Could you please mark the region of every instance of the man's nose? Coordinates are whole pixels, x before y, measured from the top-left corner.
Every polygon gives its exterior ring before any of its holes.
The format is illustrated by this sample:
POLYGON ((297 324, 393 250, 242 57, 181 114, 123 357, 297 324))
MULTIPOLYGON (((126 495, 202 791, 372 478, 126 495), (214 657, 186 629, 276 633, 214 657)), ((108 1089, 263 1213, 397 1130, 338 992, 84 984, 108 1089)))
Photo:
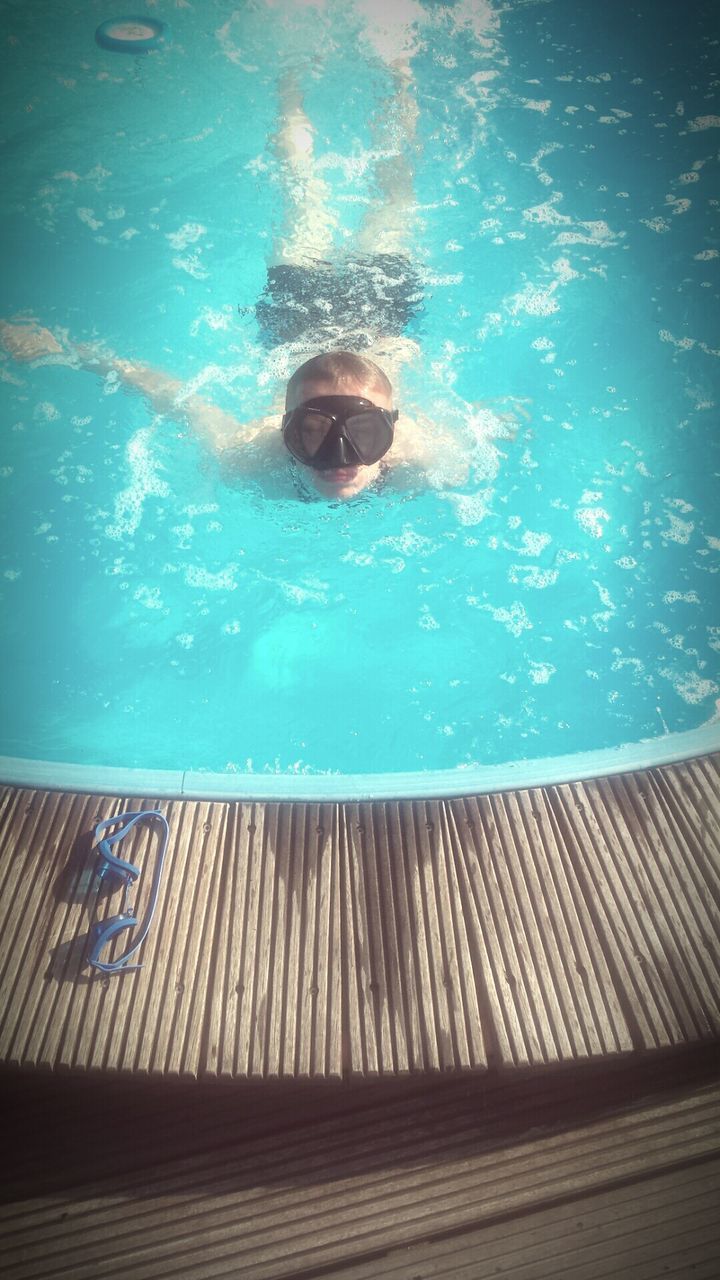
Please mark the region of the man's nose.
POLYGON ((346 466, 357 465, 358 461, 357 454, 350 443, 343 434, 337 438, 334 453, 337 466, 346 466))

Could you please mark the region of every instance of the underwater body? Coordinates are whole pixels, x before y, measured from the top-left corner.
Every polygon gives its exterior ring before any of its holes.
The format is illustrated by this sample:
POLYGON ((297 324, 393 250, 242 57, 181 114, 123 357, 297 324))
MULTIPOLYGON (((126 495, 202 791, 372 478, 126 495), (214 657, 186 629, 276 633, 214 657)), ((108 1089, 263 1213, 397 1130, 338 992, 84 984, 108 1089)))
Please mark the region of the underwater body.
POLYGON ((459 768, 596 749, 698 727, 715 714, 720 685, 718 358, 720 64, 716 6, 706 2, 575 5, 563 0, 382 6, 269 3, 152 6, 173 39, 146 55, 102 49, 93 35, 109 11, 85 0, 57 26, 50 6, 5 3, 3 319, 25 317, 166 372, 244 422, 282 410, 282 388, 306 349, 263 342, 255 310, 283 197, 269 139, 277 121, 277 77, 289 66, 302 75, 319 167, 332 192, 338 255, 346 251, 373 200, 371 119, 387 95, 393 58, 410 58, 419 113, 414 178, 416 218, 411 249, 423 301, 406 328, 423 355, 403 370, 396 403, 453 433, 468 469, 460 484, 447 477, 440 458, 423 483, 381 487, 344 504, 299 492, 284 461, 269 476, 233 476, 194 432, 107 379, 53 360, 1 363, 3 699, 0 753, 83 763, 255 773, 378 773, 459 768))

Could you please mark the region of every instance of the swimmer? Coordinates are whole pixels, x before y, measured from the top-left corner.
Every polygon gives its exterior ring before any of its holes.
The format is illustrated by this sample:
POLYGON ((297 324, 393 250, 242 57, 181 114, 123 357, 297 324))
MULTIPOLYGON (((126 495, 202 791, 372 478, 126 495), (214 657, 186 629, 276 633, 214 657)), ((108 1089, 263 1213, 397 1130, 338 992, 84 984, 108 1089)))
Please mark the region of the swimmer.
POLYGON ((273 351, 289 343, 293 352, 318 352, 303 360, 288 381, 283 406, 275 414, 247 424, 195 394, 186 395, 181 380, 87 344, 69 342, 33 321, 0 324, 0 341, 17 361, 48 360, 90 370, 144 396, 155 412, 187 423, 225 459, 229 473, 263 475, 284 456, 299 493, 344 501, 389 479, 406 486, 431 471, 439 484, 458 484, 466 477, 467 463, 451 434, 430 423, 411 420, 395 406, 391 379, 420 354, 418 344, 404 333, 405 325, 421 304, 421 288, 407 248, 415 213, 411 159, 418 113, 409 61, 401 57, 390 66, 392 89, 373 122, 377 201, 363 223, 352 254, 333 259, 332 237, 335 226, 329 189, 313 157, 314 130, 304 110, 302 91, 296 73, 284 71, 278 85, 279 119, 270 143, 283 186, 286 219, 268 259, 266 289, 254 308, 263 341, 273 351))

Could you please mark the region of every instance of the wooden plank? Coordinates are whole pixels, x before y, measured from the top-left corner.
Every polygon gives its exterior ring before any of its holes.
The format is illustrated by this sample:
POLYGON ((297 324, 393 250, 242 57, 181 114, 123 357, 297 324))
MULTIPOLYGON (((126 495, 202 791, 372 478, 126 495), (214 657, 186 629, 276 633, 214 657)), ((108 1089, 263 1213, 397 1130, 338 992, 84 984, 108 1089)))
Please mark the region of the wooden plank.
POLYGON ((682 852, 681 861, 699 894, 703 896, 708 886, 714 905, 720 904, 720 765, 716 758, 705 758, 653 771, 648 775, 662 812, 668 814, 668 821, 677 831, 677 840, 682 852))
POLYGON ((565 969, 566 997, 578 1010, 578 1022, 583 1038, 577 1042, 575 1056, 609 1055, 629 1051, 632 1047, 632 1039, 613 985, 603 947, 571 857, 564 846, 544 791, 537 790, 530 793, 519 793, 515 798, 524 807, 526 832, 532 830, 537 869, 536 892, 549 897, 558 944, 558 956, 565 969))
POLYGON ((264 807, 231 806, 229 853, 224 888, 220 897, 216 930, 216 959, 208 993, 210 1033, 205 1069, 224 1075, 240 1077, 342 1075, 341 1008, 341 976, 338 963, 340 909, 334 807, 271 805, 264 807))
POLYGON ((348 978, 348 1067, 355 1073, 376 1075, 382 1072, 408 1069, 404 1016, 405 1008, 400 977, 403 968, 395 934, 395 908, 390 865, 392 858, 383 821, 384 811, 379 806, 376 823, 372 806, 349 805, 343 814, 342 845, 344 864, 344 916, 348 978), (397 1025, 392 1023, 391 1002, 397 1025))
POLYGON ((454 801, 445 807, 445 819, 449 841, 452 845, 459 906, 466 926, 480 1008, 485 1010, 483 1021, 487 1060, 491 1065, 515 1063, 526 1058, 523 1047, 524 1027, 508 977, 494 910, 495 882, 492 858, 488 846, 478 833, 477 814, 472 815, 465 801, 454 801))
POLYGON ((245 866, 247 862, 247 853, 242 844, 243 838, 251 843, 256 835, 255 816, 252 812, 243 829, 243 806, 230 806, 227 818, 226 846, 222 862, 222 898, 225 910, 217 902, 217 913, 213 923, 213 941, 210 982, 214 995, 207 1012, 207 1037, 205 1049, 204 1073, 231 1077, 235 1070, 235 1025, 237 1018, 240 964, 244 925, 244 898, 246 886, 245 866))
POLYGON ((227 832, 228 806, 221 804, 195 807, 192 827, 184 829, 187 840, 186 883, 189 893, 194 879, 191 915, 178 914, 178 927, 187 926, 187 936, 181 960, 177 964, 176 991, 182 1002, 173 1021, 164 1020, 152 1068, 175 1075, 199 1075, 204 1069, 207 1008, 207 999, 215 939, 215 926, 219 897, 223 889, 227 832))
POLYGON ((493 1280, 504 1275, 516 1280, 657 1280, 658 1275, 692 1276, 694 1280, 716 1280, 720 1267, 720 1224, 716 1215, 720 1196, 720 1158, 627 1185, 592 1194, 438 1240, 427 1239, 363 1263, 325 1272, 327 1280, 493 1280))
MULTIPOLYGON (((44 836, 35 828, 30 843, 38 842, 41 861, 33 871, 31 864, 25 866, 27 896, 20 902, 17 895, 13 899, 19 927, 24 928, 28 943, 24 951, 12 943, 18 965, 13 975, 6 969, 3 980, 4 1002, 8 1028, 14 1020, 14 1043, 7 1056, 9 1060, 24 1064, 42 1064, 54 1055, 54 1045, 62 1035, 69 1013, 69 983, 81 964, 85 943, 84 932, 88 901, 92 893, 91 876, 88 870, 90 842, 82 836, 95 815, 95 802, 77 796, 63 803, 55 796, 55 804, 43 808, 51 823, 44 836), (32 939, 42 944, 30 946, 32 939)), ((42 796, 35 796, 32 804, 42 804, 42 796)))
POLYGON ((130 1267, 138 1280, 168 1273, 208 1277, 227 1275, 263 1280, 326 1268, 409 1244, 422 1237, 472 1228, 660 1174, 717 1154, 720 1149, 720 1088, 693 1091, 559 1131, 526 1133, 507 1145, 488 1137, 485 1113, 475 1097, 453 1112, 436 1112, 430 1100, 399 1112, 388 1106, 373 1120, 362 1108, 356 1114, 317 1123, 312 1116, 286 1132, 150 1167, 113 1177, 101 1177, 65 1195, 39 1197, 0 1209, 7 1271, 22 1280, 41 1275, 52 1280, 113 1276, 130 1267))
POLYGON ((720 1012, 708 984, 704 982, 692 957, 695 912, 701 906, 696 894, 684 902, 682 887, 663 848, 661 832, 649 821, 651 843, 645 833, 637 811, 640 794, 645 795, 646 776, 634 778, 603 779, 583 785, 583 797, 592 810, 607 847, 611 849, 614 880, 624 898, 626 927, 653 994, 654 1003, 674 1044, 701 1038, 715 1025, 720 1030, 720 1012), (693 992, 689 964, 694 968, 696 980, 700 979, 701 993, 693 992), (697 1006, 703 1009, 703 1021, 699 1022, 695 1015, 697 1006), (682 904, 683 920, 678 914, 678 904, 682 904), (631 805, 634 792, 637 804, 631 805))
POLYGON ((511 870, 513 851, 502 838, 507 835, 503 809, 498 810, 490 797, 463 800, 456 829, 463 833, 468 860, 467 873, 472 879, 476 902, 476 927, 482 922, 485 952, 491 951, 496 993, 501 990, 504 1009, 495 1004, 494 1012, 500 1016, 495 1038, 498 1045, 508 1043, 503 1060, 506 1064, 525 1065, 545 1062, 556 1056, 551 1028, 544 1014, 542 985, 538 977, 524 926, 522 905, 518 900, 511 870), (496 820, 496 812, 500 813, 500 825, 496 820))
POLYGON ((338 964, 340 943, 339 875, 337 841, 337 810, 333 805, 303 806, 302 822, 305 857, 301 875, 299 866, 293 868, 292 912, 297 916, 297 932, 300 942, 297 985, 287 998, 294 1015, 294 1037, 291 1073, 302 1079, 324 1074, 339 1077, 342 1073, 341 1013, 339 1003, 342 982, 338 964), (336 1036, 333 1044, 330 1039, 331 1028, 336 1036))
POLYGON ((596 810, 596 794, 579 783, 548 788, 548 796, 563 839, 571 849, 584 887, 585 898, 592 909, 616 990, 636 1048, 651 1049, 682 1043, 683 1031, 651 960, 652 948, 647 934, 654 934, 654 926, 635 884, 628 878, 626 858, 619 837, 610 829, 606 830, 601 804, 599 816, 596 810))
POLYGON ((672 986, 676 1004, 682 1010, 688 1041, 720 1034, 720 970, 718 942, 720 935, 720 905, 713 902, 704 883, 698 884, 691 872, 692 857, 673 815, 658 800, 650 775, 599 780, 596 784, 618 829, 627 833, 626 850, 635 854, 635 865, 651 885, 651 894, 643 900, 655 916, 658 938, 662 948, 660 959, 664 984, 672 986), (630 845, 629 834, 632 830, 635 840, 630 845))
POLYGON ((185 802, 168 806, 167 815, 172 835, 164 880, 165 892, 161 893, 144 960, 150 972, 142 1031, 138 1030, 131 1050, 130 1043, 121 1067, 148 1073, 198 1075, 202 1067, 200 1034, 189 1034, 199 995, 204 1010, 209 970, 209 956, 223 855, 227 806, 185 802))
POLYGON ((439 865, 438 877, 444 887, 441 898, 445 913, 444 935, 447 940, 447 958, 446 981, 459 1046, 457 1060, 459 1066, 474 1069, 488 1067, 487 1041, 493 1037, 488 1025, 487 1006, 482 973, 476 974, 468 920, 464 908, 460 888, 461 875, 457 863, 457 849, 449 820, 448 806, 443 804, 437 807, 439 865))
POLYGON ((429 993, 434 1014, 434 1025, 428 1026, 428 1038, 432 1037, 437 1047, 435 1057, 441 1070, 467 1068, 471 1065, 463 1015, 456 1018, 457 1002, 461 989, 452 916, 448 893, 448 881, 443 851, 444 827, 441 821, 442 805, 429 801, 421 805, 405 806, 403 823, 407 827, 414 820, 416 857, 418 861, 418 887, 421 894, 416 906, 427 922, 428 953, 430 985, 424 992, 423 1004, 427 1006, 429 993))

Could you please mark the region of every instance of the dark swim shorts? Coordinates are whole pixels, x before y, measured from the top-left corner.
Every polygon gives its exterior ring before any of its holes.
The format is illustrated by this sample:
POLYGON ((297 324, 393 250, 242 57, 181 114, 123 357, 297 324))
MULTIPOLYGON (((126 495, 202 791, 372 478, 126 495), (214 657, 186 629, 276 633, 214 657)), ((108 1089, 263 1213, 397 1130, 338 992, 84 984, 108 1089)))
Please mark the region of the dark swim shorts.
POLYGON ((401 335, 410 319, 422 308, 422 288, 418 274, 408 259, 401 255, 378 254, 371 257, 344 260, 338 264, 320 263, 312 267, 290 264, 282 264, 269 267, 266 287, 255 308, 263 344, 268 347, 300 341, 318 346, 368 346, 378 338, 401 335))

